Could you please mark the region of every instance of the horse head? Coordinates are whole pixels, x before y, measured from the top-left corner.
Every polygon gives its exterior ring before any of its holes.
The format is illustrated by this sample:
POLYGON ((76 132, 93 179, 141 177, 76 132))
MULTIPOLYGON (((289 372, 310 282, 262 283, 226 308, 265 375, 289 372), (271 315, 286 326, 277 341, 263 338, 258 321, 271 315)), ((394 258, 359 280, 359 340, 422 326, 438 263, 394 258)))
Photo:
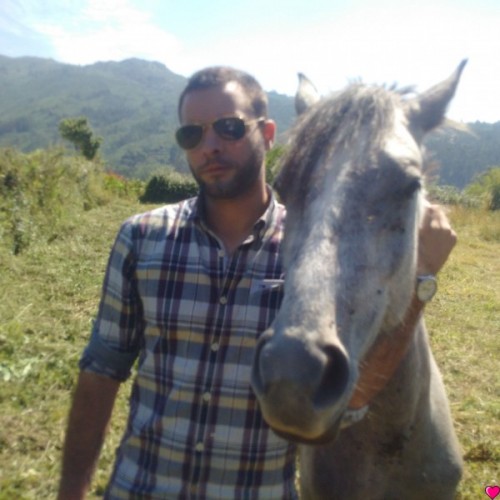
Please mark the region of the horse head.
POLYGON ((354 84, 326 99, 315 98, 313 85, 302 76, 300 87, 306 94, 297 96, 298 109, 303 112, 296 126, 275 187, 287 206, 283 255, 286 272, 283 304, 271 327, 261 335, 256 351, 252 375, 252 384, 265 419, 277 433, 296 441, 308 443, 328 442, 335 437, 357 382, 360 364, 379 336, 390 334, 401 322, 411 300, 415 284, 418 231, 424 196, 422 139, 426 133, 442 123, 448 105, 453 97, 466 61, 447 79, 416 97, 395 89, 354 84))

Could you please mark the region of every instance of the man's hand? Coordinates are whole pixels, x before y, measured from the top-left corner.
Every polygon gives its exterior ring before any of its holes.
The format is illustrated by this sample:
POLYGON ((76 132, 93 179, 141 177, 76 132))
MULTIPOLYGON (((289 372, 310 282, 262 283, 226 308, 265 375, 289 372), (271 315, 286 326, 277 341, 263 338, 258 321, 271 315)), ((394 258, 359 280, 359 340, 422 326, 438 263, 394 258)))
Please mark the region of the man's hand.
POLYGON ((426 202, 424 215, 422 221, 419 233, 419 247, 418 252, 417 275, 436 275, 443 266, 456 243, 457 239, 456 233, 452 229, 448 219, 443 210, 440 206, 431 204, 426 202))

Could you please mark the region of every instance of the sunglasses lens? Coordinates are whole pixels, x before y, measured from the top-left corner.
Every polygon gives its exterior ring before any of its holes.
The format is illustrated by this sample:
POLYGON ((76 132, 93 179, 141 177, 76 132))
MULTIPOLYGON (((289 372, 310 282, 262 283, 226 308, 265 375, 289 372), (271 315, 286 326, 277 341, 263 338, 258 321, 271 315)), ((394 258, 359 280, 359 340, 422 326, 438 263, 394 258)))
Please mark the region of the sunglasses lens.
POLYGON ((187 125, 179 128, 176 133, 176 139, 180 147, 187 150, 195 148, 200 142, 202 138, 203 132, 203 127, 199 125, 187 125))
POLYGON ((236 140, 240 139, 245 135, 246 129, 245 122, 241 119, 237 117, 229 117, 227 118, 222 118, 217 120, 213 123, 213 127, 217 134, 222 138, 226 140, 236 140))

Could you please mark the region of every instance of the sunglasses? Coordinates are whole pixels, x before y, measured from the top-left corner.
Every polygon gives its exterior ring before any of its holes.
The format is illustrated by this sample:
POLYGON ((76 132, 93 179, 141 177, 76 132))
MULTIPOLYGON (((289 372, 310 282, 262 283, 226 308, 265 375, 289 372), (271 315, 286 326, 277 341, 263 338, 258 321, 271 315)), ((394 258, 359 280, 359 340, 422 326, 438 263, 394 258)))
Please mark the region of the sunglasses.
POLYGON ((260 123, 265 121, 264 117, 246 121, 238 117, 224 117, 216 120, 210 124, 191 124, 182 126, 177 130, 175 135, 178 145, 185 150, 193 149, 199 145, 203 137, 205 130, 211 126, 217 135, 222 139, 228 141, 235 141, 244 137, 249 125, 254 122, 260 123))

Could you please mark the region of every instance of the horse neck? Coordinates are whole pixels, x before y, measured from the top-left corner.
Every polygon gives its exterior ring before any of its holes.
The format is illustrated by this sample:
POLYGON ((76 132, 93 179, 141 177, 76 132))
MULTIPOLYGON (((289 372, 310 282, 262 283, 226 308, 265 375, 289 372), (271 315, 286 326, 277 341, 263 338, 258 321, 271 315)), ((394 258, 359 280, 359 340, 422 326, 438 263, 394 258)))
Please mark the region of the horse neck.
POLYGON ((431 370, 431 353, 426 330, 423 318, 421 318, 414 329, 414 338, 406 354, 403 358, 398 368, 384 389, 375 397, 370 406, 372 416, 368 419, 371 423, 378 422, 383 426, 396 431, 410 428, 420 412, 424 411, 428 402, 428 395, 431 370))

